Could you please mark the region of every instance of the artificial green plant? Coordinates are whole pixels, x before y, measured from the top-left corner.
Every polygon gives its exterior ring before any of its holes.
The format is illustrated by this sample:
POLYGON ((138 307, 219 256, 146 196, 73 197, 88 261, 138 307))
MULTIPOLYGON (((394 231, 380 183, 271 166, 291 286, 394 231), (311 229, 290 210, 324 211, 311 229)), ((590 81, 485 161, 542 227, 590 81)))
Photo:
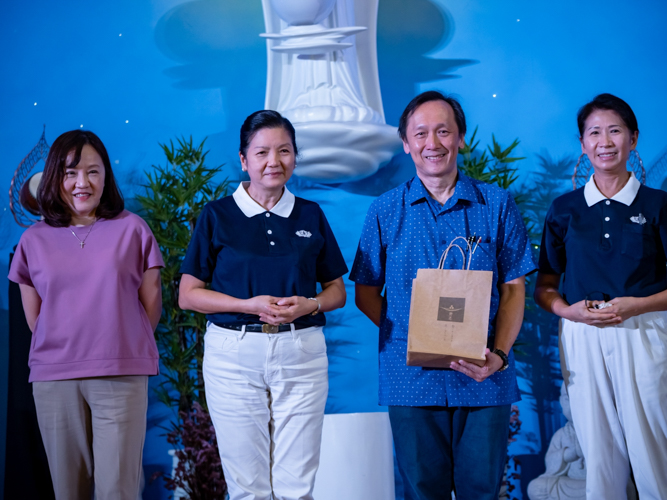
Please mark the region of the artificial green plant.
POLYGON ((228 181, 215 182, 223 166, 207 167, 205 163, 208 151, 204 151, 205 139, 196 147, 191 139, 178 138, 176 143, 160 144, 168 162, 166 166, 153 166, 152 171, 148 172, 144 195, 136 197, 142 208, 142 214, 154 234, 166 264, 161 273, 163 310, 155 335, 163 368, 162 375, 164 379, 157 390, 159 399, 169 407, 177 406, 179 412, 189 412, 194 402, 198 402, 206 409, 206 403, 202 367, 204 345, 203 340, 206 320, 203 314, 182 310, 178 304, 178 291, 181 278, 180 268, 200 214, 205 204, 227 194, 228 181))
POLYGON ((515 162, 525 159, 525 157, 514 157, 510 156, 519 143, 517 138, 504 150, 492 133, 492 144, 479 153, 477 149, 479 142, 476 138, 478 128, 476 127, 470 138, 459 151, 462 158, 462 164, 458 166, 466 176, 495 185, 507 190, 518 180, 518 168, 509 165, 515 162))

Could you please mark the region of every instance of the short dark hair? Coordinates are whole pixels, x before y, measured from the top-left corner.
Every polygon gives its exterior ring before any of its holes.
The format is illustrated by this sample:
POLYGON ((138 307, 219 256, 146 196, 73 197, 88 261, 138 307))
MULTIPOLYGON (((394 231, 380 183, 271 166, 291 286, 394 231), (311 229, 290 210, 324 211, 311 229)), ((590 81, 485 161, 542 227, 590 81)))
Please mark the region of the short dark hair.
POLYGON ((248 147, 254 136, 260 130, 266 128, 282 128, 287 131, 290 136, 295 156, 299 155, 295 137, 295 129, 289 120, 276 111, 270 110, 261 110, 253 113, 248 116, 241 127, 240 134, 240 144, 239 151, 242 156, 246 157, 248 147))
POLYGON ((466 121, 464 112, 458 100, 451 96, 446 96, 437 91, 427 91, 418 95, 410 101, 403 112, 399 120, 398 134, 404 142, 407 140, 407 128, 409 119, 418 107, 427 102, 434 101, 441 101, 445 102, 451 106, 454 112, 455 119, 459 132, 459 137, 465 137, 466 131, 466 121))
POLYGON ((580 137, 583 137, 585 122, 592 113, 597 110, 610 110, 616 112, 628 128, 632 134, 639 131, 636 117, 632 109, 625 101, 620 98, 608 93, 604 93, 598 95, 591 101, 580 108, 577 117, 577 121, 580 137))
POLYGON ((99 137, 90 131, 76 129, 61 134, 54 142, 50 148, 46 161, 44 171, 37 192, 37 199, 40 212, 47 224, 54 227, 65 227, 70 225, 72 217, 71 210, 68 204, 63 201, 61 194, 61 189, 66 168, 75 167, 80 162, 82 149, 86 145, 93 147, 102 159, 105 171, 105 179, 103 192, 98 206, 94 212, 97 218, 113 219, 124 210, 124 201, 115 180, 107 151, 99 137), (68 154, 74 152, 71 162, 67 164, 68 154))

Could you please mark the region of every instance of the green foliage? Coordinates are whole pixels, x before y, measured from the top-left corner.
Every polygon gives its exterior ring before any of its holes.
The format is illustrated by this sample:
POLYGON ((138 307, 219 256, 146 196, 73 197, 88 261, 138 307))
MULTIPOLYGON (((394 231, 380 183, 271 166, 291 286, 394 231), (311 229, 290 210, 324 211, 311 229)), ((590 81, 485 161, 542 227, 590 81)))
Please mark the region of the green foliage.
MULTIPOLYGON (((476 128, 469 141, 459 151, 463 161, 459 168, 470 177, 490 183, 511 191, 527 226, 532 247, 536 260, 545 215, 554 198, 567 191, 567 183, 573 164, 571 157, 554 162, 548 155, 538 156, 539 170, 532 175, 528 184, 519 185, 516 162, 525 158, 513 157, 512 153, 519 143, 516 139, 504 150, 492 135, 492 144, 480 152, 476 128)), ((517 375, 526 382, 533 407, 538 416, 540 443, 548 443, 554 430, 560 387, 561 375, 558 354, 557 318, 537 306, 532 298, 534 287, 535 273, 526 277, 526 299, 524 317, 521 332, 513 347, 517 362, 517 375)), ((513 482, 517 480, 516 465, 511 463, 509 468, 504 499, 512 497, 513 482)))
POLYGON ((217 185, 214 180, 223 165, 211 168, 204 165, 208 151, 204 151, 205 140, 196 147, 191 139, 178 138, 177 143, 161 144, 167 160, 167 166, 153 166, 153 170, 146 173, 145 195, 136 197, 143 210, 142 214, 155 236, 166 264, 161 273, 163 301, 163 311, 155 336, 164 370, 164 380, 158 390, 159 400, 170 407, 177 405, 180 412, 188 412, 194 402, 199 402, 205 409, 206 405, 202 372, 203 342, 206 321, 204 315, 190 311, 183 311, 178 305, 178 292, 181 276, 179 271, 198 218, 205 204, 226 194, 228 187, 227 179, 217 185))
POLYGON ((492 133, 492 145, 478 154, 479 140, 476 139, 478 128, 476 127, 471 137, 459 151, 464 162, 459 167, 463 173, 469 177, 498 186, 507 190, 518 180, 518 168, 509 165, 526 158, 523 157, 514 157, 510 156, 512 152, 519 144, 519 140, 515 139, 507 148, 503 149, 492 133))
MULTIPOLYGON (((527 382, 527 393, 531 395, 531 405, 538 416, 539 441, 544 449, 556 428, 563 424, 558 422, 560 387, 562 378, 558 347, 558 317, 540 308, 533 300, 536 273, 527 277, 525 314, 520 337, 520 347, 514 351, 521 363, 517 364, 517 374, 527 382)), ((528 221, 534 254, 537 258, 544 221, 548 210, 555 198, 571 189, 570 179, 576 158, 568 157, 555 161, 546 153, 538 156, 537 170, 531 174, 530 182, 523 190, 529 194, 522 206, 522 213, 528 221)))
POLYGON ((530 188, 530 197, 526 198, 523 208, 524 214, 536 230, 531 234, 532 240, 536 245, 540 244, 543 225, 548 210, 555 198, 571 189, 571 177, 576 158, 567 156, 559 160, 552 159, 548 153, 537 154, 539 170, 531 174, 533 182, 530 188))
MULTIPOLYGON (((462 163, 457 166, 468 177, 499 186, 504 189, 512 192, 513 198, 521 211, 523 204, 527 198, 522 190, 516 190, 514 184, 519 179, 518 168, 513 164, 526 158, 510 156, 520 142, 517 138, 504 150, 492 133, 492 145, 478 153, 479 140, 476 140, 478 127, 476 127, 469 140, 465 142, 464 147, 459 149, 459 155, 462 159, 462 163)), ((522 210, 523 218, 529 232, 532 233, 533 227, 529 218, 524 215, 522 210)))

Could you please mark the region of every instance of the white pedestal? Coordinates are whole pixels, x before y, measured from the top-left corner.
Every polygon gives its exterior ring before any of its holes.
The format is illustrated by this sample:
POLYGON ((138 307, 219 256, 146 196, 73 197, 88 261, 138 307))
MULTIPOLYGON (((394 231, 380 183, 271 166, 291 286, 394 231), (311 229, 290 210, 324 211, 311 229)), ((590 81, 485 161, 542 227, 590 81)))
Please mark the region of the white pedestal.
POLYGON ((338 414, 325 415, 322 440, 321 458, 314 489, 314 500, 395 500, 394 487, 393 442, 388 414, 384 412, 370 413, 338 414))

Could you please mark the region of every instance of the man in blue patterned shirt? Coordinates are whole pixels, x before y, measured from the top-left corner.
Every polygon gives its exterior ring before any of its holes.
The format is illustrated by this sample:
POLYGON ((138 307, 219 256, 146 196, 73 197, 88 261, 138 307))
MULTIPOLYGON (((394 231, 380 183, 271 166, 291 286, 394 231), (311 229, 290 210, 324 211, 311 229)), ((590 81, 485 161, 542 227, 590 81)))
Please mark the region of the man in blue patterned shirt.
MULTIPOLYGON (((388 406, 398 465, 403 480, 406 500, 450 499, 453 490, 458 500, 497 500, 505 463, 511 404, 519 399, 512 348, 522 323, 525 297, 525 275, 535 270, 526 230, 517 207, 509 193, 499 188, 467 177, 457 170, 458 149, 463 147, 466 128, 464 112, 455 99, 431 90, 415 97, 402 114, 398 128, 406 153, 410 154, 415 164, 417 176, 376 199, 368 211, 350 279, 356 282, 356 304, 380 329, 380 404, 388 406), (471 269, 493 270, 493 279, 486 361, 482 367, 464 361, 452 362, 449 370, 406 366, 408 326, 412 283, 419 268, 436 268, 443 251, 456 236, 473 237, 480 242, 473 259, 471 269)), ((462 256, 450 253, 446 267, 460 269, 462 256)))

